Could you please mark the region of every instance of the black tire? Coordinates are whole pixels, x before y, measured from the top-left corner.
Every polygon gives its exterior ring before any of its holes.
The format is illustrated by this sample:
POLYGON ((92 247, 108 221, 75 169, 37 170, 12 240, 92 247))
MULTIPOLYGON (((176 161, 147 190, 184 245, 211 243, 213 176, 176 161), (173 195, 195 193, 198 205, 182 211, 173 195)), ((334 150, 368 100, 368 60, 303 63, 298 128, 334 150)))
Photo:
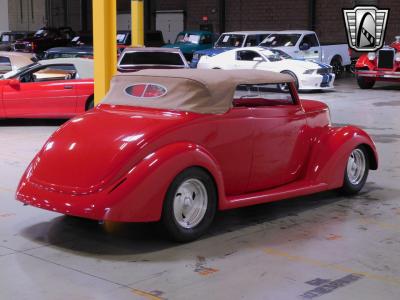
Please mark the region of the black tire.
POLYGON ((86 111, 90 110, 94 108, 94 96, 91 96, 87 101, 85 107, 85 111, 86 111))
POLYGON ((335 75, 336 79, 338 79, 342 77, 344 72, 344 69, 340 59, 337 57, 332 59, 331 64, 333 72, 335 75))
POLYGON ((361 76, 357 76, 357 82, 360 88, 363 89, 369 89, 373 88, 373 87, 375 83, 375 79, 371 78, 363 77, 361 76))
POLYGON ((365 168, 364 172, 360 178, 359 182, 353 183, 350 179, 351 175, 348 174, 348 163, 346 163, 346 167, 345 168, 343 185, 339 190, 342 194, 347 195, 353 195, 358 193, 364 186, 366 182, 369 173, 370 165, 369 154, 367 150, 364 146, 358 146, 350 153, 349 158, 350 160, 351 155, 356 151, 363 154, 365 163, 365 168))
POLYGON ((171 239, 178 242, 188 242, 196 239, 205 233, 212 223, 216 213, 218 196, 217 195, 217 190, 213 179, 207 172, 200 168, 194 167, 185 170, 175 177, 168 190, 164 201, 161 222, 160 221, 161 230, 171 239), (192 179, 200 181, 205 186, 207 197, 207 206, 206 211, 200 222, 195 226, 191 228, 186 228, 180 225, 174 214, 174 202, 176 198, 178 189, 184 183, 192 179))
MULTIPOLYGON (((281 72, 282 74, 286 74, 289 75, 294 78, 295 82, 296 83, 294 83, 297 91, 299 88, 299 84, 297 76, 292 72, 287 70, 281 72)), ((278 84, 278 88, 282 91, 287 92, 288 90, 288 88, 287 84, 278 84)))

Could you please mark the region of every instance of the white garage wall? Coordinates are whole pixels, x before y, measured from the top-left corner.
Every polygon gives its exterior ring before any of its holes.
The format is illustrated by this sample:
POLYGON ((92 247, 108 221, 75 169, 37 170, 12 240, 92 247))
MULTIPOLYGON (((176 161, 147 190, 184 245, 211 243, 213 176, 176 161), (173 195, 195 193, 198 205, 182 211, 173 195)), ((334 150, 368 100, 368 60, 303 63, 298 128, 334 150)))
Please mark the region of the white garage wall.
POLYGON ((8 0, 0 0, 0 32, 8 31, 9 30, 9 26, 8 9, 8 0))

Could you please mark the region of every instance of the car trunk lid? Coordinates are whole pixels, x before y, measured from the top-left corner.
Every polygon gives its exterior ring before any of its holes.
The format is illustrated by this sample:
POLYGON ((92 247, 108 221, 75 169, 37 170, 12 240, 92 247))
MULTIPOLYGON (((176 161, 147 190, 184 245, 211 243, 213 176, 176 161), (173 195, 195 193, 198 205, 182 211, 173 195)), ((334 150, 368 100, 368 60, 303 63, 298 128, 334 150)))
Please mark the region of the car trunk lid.
POLYGON ((43 147, 36 159, 41 163, 33 163, 30 180, 42 186, 59 191, 79 194, 97 191, 107 182, 114 179, 125 168, 129 169, 142 158, 140 154, 150 139, 188 120, 193 114, 174 112, 168 112, 152 109, 139 109, 117 108, 109 109, 110 105, 102 105, 103 108, 97 108, 92 111, 72 119, 53 134, 43 147))

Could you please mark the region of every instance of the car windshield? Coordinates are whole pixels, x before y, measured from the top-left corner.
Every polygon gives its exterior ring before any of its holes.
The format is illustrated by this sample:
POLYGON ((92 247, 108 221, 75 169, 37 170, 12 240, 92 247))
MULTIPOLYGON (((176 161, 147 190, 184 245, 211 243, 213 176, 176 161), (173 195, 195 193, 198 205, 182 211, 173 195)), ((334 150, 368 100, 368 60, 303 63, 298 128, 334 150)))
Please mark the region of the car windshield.
POLYGON ((288 59, 292 58, 292 57, 283 51, 275 49, 267 49, 269 50, 264 50, 260 51, 264 57, 265 56, 269 61, 273 62, 276 61, 280 61, 284 59, 288 59))
POLYGON ((223 34, 218 40, 215 45, 216 48, 227 47, 241 47, 245 38, 245 35, 237 34, 223 34))
POLYGON ((122 67, 132 65, 174 65, 183 66, 184 63, 181 57, 178 53, 160 52, 129 52, 124 54, 119 64, 122 67))
POLYGON ((182 33, 177 36, 175 43, 184 43, 199 44, 201 36, 199 34, 189 33, 182 33))
POLYGON ((118 33, 117 36, 117 42, 118 44, 122 44, 124 43, 126 38, 128 34, 126 33, 118 33))
POLYGON ((33 63, 26 66, 20 68, 16 70, 8 72, 4 74, 3 75, 2 79, 10 79, 16 77, 17 77, 22 73, 28 70, 29 69, 33 68, 38 65, 37 63, 33 63))
POLYGON ((290 47, 295 46, 297 42, 301 36, 300 34, 271 34, 270 36, 265 39, 264 40, 260 45, 260 46, 269 47, 290 47))
POLYGON ((41 29, 37 31, 34 35, 34 37, 45 37, 49 35, 50 31, 46 29, 41 29))
POLYGON ((284 59, 285 58, 281 57, 278 53, 275 53, 269 50, 264 50, 259 52, 268 59, 268 61, 274 62, 276 61, 280 61, 284 59))

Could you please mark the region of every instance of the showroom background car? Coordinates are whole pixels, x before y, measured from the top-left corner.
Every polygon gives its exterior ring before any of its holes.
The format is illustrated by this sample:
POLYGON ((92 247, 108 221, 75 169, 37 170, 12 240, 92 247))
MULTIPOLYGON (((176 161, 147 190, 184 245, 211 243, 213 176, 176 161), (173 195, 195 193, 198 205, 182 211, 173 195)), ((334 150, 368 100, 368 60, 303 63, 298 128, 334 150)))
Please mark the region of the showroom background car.
POLYGON ((195 51, 212 48, 216 37, 214 33, 208 31, 194 30, 184 31, 179 33, 174 43, 162 46, 168 48, 177 48, 181 50, 187 60, 191 61, 195 51))
POLYGON ((118 61, 117 66, 118 71, 123 72, 133 72, 138 71, 144 69, 174 69, 189 68, 189 65, 185 58, 180 49, 170 48, 143 47, 139 48, 125 48, 120 57, 118 61))
POLYGON ((331 65, 336 76, 336 77, 340 77, 343 73, 345 69, 344 67, 351 65, 351 60, 349 52, 349 48, 347 44, 337 44, 333 43, 325 44, 321 44, 316 33, 314 31, 302 30, 286 30, 278 32, 272 34, 263 41, 259 46, 270 48, 273 47, 282 50, 296 59, 301 59, 312 60, 331 65))
POLYGON ((201 50, 195 52, 190 65, 192 68, 196 68, 200 58, 204 55, 211 57, 229 50, 235 48, 247 47, 256 46, 260 44, 264 39, 270 35, 274 31, 238 31, 234 32, 227 32, 222 34, 218 39, 213 48, 209 49, 201 50))
POLYGON ((20 68, 33 63, 33 55, 29 53, 4 52, 2 50, 0 53, 0 79, 2 79, 2 74, 12 71, 16 71, 20 68))
MULTIPOLYGON (((198 69, 222 69, 226 70, 251 69, 271 71, 287 74, 294 78, 296 88, 300 90, 308 90, 331 89, 333 86, 335 75, 332 71, 332 67, 328 65, 316 63, 311 61, 297 60, 291 59, 291 57, 284 52, 274 48, 268 49, 260 47, 247 47, 227 51, 212 57, 204 56, 199 60, 198 69)), ((283 85, 279 88, 286 89, 287 85, 283 85)))
POLYGON ((93 64, 93 60, 88 59, 70 58, 72 59, 62 58, 63 59, 46 60, 40 61, 3 75, 3 80, 0 80, 0 91, 1 95, 0 118, 70 118, 93 107, 94 103, 93 64))
POLYGON ((361 89, 369 89, 373 87, 377 81, 387 81, 400 82, 400 36, 397 36, 395 41, 390 46, 386 46, 376 52, 370 52, 370 53, 361 55, 355 66, 355 72, 358 84, 361 89))

